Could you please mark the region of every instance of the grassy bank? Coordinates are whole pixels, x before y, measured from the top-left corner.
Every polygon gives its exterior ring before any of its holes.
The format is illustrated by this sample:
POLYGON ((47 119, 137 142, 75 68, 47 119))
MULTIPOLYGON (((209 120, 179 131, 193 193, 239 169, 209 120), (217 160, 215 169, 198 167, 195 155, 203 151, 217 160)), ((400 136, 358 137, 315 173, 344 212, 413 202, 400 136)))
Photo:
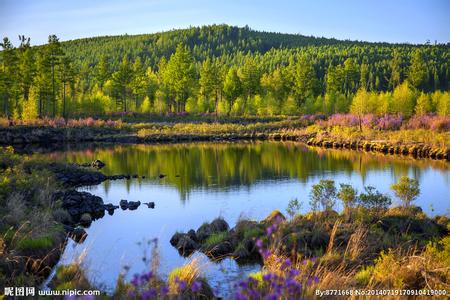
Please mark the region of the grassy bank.
POLYGON ((64 207, 64 202, 59 195, 65 191, 81 184, 98 183, 105 179, 100 173, 73 165, 69 165, 17 155, 12 147, 0 148, 0 286, 37 286, 47 277, 53 267, 57 263, 64 248, 68 234, 72 232, 76 224, 70 214, 64 207))
POLYGON ((0 149, 0 253, 0 286, 34 286, 40 283, 49 273, 53 265, 58 261, 65 239, 65 232, 61 221, 69 217, 66 211, 53 201, 52 194, 62 188, 51 172, 45 169, 34 169, 34 163, 13 153, 12 148, 0 149))

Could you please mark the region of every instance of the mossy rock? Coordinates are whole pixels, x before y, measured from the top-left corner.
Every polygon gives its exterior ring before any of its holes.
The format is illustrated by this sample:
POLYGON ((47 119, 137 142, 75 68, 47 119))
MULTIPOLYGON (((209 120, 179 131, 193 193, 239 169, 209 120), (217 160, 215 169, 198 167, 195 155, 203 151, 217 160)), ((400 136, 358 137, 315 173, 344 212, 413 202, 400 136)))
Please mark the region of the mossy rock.
POLYGON ((286 220, 286 217, 278 210, 274 210, 261 222, 267 225, 268 224, 272 224, 282 222, 286 220))

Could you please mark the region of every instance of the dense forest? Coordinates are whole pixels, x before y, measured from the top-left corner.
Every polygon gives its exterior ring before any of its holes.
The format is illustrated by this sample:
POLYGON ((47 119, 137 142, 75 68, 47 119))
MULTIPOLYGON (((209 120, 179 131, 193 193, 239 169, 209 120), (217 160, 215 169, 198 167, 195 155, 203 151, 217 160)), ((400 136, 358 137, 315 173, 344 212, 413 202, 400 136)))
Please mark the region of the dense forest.
POLYGON ((46 45, 31 47, 29 38, 19 36, 20 44, 16 49, 8 38, 3 39, 0 59, 0 114, 19 119, 33 119, 39 117, 56 117, 96 116, 117 112, 166 113, 212 113, 224 115, 286 115, 319 113, 328 114, 351 111, 357 113, 399 113, 407 117, 413 114, 436 113, 440 115, 450 115, 450 103, 449 44, 421 45, 376 43, 309 37, 300 35, 262 32, 224 25, 214 25, 152 34, 97 37, 64 42, 51 34, 46 45))

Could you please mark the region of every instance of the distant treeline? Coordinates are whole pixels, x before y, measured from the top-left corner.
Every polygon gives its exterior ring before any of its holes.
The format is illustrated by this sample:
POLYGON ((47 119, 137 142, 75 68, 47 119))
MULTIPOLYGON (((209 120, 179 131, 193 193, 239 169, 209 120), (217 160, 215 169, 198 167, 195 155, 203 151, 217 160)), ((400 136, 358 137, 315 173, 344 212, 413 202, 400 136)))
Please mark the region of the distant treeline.
POLYGON ((8 38, 3 39, 1 57, 0 82, 1 114, 16 118, 29 119, 46 116, 96 115, 119 111, 166 113, 211 113, 241 115, 276 115, 281 114, 354 112, 359 113, 400 113, 406 116, 435 112, 441 115, 450 115, 450 83, 449 64, 449 44, 421 45, 372 43, 253 31, 247 27, 241 28, 224 25, 213 25, 146 35, 102 37, 83 39, 61 43, 56 36, 50 35, 47 45, 31 47, 29 38, 20 35, 20 46, 15 49, 8 38))

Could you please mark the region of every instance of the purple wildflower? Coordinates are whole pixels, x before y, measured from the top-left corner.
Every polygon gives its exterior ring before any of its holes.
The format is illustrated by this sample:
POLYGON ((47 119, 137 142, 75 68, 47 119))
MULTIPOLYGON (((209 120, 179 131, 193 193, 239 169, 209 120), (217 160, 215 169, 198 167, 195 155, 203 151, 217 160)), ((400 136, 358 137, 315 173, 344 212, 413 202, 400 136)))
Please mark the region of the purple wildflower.
POLYGON ((257 239, 256 242, 257 243, 255 243, 258 248, 262 248, 263 246, 263 241, 261 239, 257 239))
POLYGON ((239 287, 242 289, 248 289, 249 287, 249 285, 247 281, 243 281, 239 282, 239 287))
POLYGON ((264 274, 262 277, 263 280, 266 281, 270 281, 272 278, 272 274, 270 273, 266 273, 268 274, 264 274))
POLYGON ((150 289, 142 293, 141 298, 141 300, 146 300, 157 296, 157 292, 154 288, 150 288, 150 289))
POLYGON ((140 280, 141 278, 142 283, 143 282, 149 281, 153 276, 153 274, 150 270, 150 272, 142 274, 140 280))
POLYGON ((202 287, 202 286, 201 282, 197 281, 196 281, 192 284, 191 289, 191 291, 194 293, 196 293, 200 291, 202 287))
POLYGON ((294 269, 294 268, 290 270, 289 275, 290 277, 294 277, 299 275, 300 271, 298 269, 294 269))
POLYGON ((185 281, 184 280, 180 280, 178 283, 178 286, 180 290, 182 290, 186 289, 186 285, 187 286, 185 281))
POLYGON ((136 287, 138 287, 139 286, 141 282, 140 280, 140 276, 138 274, 134 274, 133 277, 132 281, 131 279, 131 284, 136 287))
POLYGON ((236 299, 239 300, 247 300, 248 298, 247 296, 240 293, 237 293, 236 295, 236 299))
POLYGON ((288 268, 292 266, 292 262, 291 261, 288 257, 283 263, 281 267, 283 269, 284 269, 288 268))
POLYGON ((160 294, 163 296, 168 294, 169 290, 169 288, 165 285, 163 285, 160 289, 160 294))

